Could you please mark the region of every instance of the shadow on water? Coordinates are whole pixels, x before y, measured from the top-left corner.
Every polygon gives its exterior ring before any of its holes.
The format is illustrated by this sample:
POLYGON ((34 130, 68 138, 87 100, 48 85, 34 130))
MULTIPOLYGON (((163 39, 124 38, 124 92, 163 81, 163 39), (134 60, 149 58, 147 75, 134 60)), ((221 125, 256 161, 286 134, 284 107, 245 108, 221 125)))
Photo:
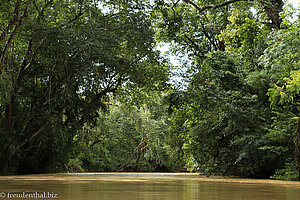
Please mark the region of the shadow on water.
POLYGON ((0 177, 0 198, 6 199, 18 199, 21 195, 25 195, 39 199, 69 199, 75 200, 90 199, 104 200, 108 199, 112 200, 129 199, 146 199, 169 200, 184 199, 189 200, 198 199, 211 200, 215 199, 228 200, 264 200, 268 199, 277 200, 296 200, 300 199, 300 182, 289 182, 269 180, 244 179, 215 177, 209 178, 195 174, 157 173, 83 173, 79 174, 57 174, 35 175, 13 176, 6 176, 0 177))

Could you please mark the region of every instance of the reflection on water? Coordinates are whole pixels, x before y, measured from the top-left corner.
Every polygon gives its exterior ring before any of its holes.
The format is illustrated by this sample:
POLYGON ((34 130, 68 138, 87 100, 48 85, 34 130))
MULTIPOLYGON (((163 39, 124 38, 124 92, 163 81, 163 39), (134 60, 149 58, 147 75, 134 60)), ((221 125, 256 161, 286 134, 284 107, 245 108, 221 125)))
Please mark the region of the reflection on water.
POLYGON ((201 199, 208 200, 212 200, 216 199, 221 200, 264 200, 268 199, 277 200, 300 200, 300 182, 288 182, 244 179, 232 179, 210 178, 202 177, 198 175, 183 174, 71 174, 54 174, 52 175, 8 176, 0 177, 0 198, 8 195, 17 194, 48 194, 57 194, 58 199, 64 199, 81 200, 85 199, 92 200, 104 200, 108 199, 113 200, 134 199, 147 200, 185 200, 201 199))

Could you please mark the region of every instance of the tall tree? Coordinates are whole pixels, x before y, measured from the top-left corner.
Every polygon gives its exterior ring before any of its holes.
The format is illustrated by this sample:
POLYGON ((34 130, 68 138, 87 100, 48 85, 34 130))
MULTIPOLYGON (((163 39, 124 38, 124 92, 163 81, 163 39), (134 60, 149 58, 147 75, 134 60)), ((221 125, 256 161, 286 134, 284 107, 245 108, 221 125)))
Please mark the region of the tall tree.
MULTIPOLYGON (((159 37, 164 41, 171 41, 174 45, 174 51, 178 53, 187 53, 189 57, 188 71, 189 75, 188 86, 185 91, 173 95, 173 112, 171 120, 171 135, 174 147, 185 161, 189 169, 207 173, 230 174, 245 176, 267 177, 273 174, 276 168, 282 167, 285 157, 270 151, 264 151, 263 147, 267 144, 265 139, 272 127, 272 115, 267 96, 268 89, 276 79, 269 75, 263 73, 265 66, 261 61, 268 51, 268 35, 287 27, 282 18, 283 1, 245 1, 241 0, 215 1, 201 1, 179 0, 177 1, 157 1, 157 23, 160 28, 159 37)), ((272 65, 269 59, 265 59, 266 63, 272 65)))
POLYGON ((1 60, 1 88, 6 92, 1 97, 1 132, 2 136, 1 155, 1 167, 3 172, 39 172, 53 170, 64 167, 69 158, 68 152, 72 152, 72 143, 74 134, 86 123, 91 123, 96 120, 99 108, 105 108, 104 97, 114 92, 123 84, 131 83, 144 84, 155 84, 166 81, 167 70, 158 53, 153 50, 155 42, 153 29, 149 20, 149 14, 145 3, 128 2, 124 5, 118 2, 92 1, 17 1, 7 1, 2 7, 1 21, 3 25, 0 44, 2 49, 1 60), (12 10, 15 14, 7 19, 3 16, 8 16, 12 10), (157 77, 156 72, 161 72, 157 77), (10 87, 5 87, 6 83, 10 87))

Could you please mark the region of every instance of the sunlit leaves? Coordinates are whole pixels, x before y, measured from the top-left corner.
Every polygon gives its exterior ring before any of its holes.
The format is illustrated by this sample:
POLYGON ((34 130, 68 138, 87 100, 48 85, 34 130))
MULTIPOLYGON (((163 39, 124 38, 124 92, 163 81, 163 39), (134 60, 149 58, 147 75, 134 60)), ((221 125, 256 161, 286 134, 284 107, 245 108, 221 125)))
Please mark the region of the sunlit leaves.
POLYGON ((283 105, 295 104, 296 107, 298 103, 299 105, 298 98, 300 91, 300 71, 298 70, 293 72, 289 78, 284 78, 285 84, 282 86, 281 87, 274 84, 274 87, 269 89, 269 93, 271 104, 271 106, 275 107, 278 105, 276 104, 283 105), (295 97, 295 102, 294 100, 295 97))

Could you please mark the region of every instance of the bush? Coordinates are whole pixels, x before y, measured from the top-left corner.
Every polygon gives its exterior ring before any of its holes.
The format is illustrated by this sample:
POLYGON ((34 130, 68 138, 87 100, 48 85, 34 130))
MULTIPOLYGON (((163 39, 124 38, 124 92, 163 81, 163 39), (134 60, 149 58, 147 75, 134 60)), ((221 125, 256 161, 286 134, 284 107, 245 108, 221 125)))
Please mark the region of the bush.
POLYGON ((297 168, 297 163, 295 159, 294 160, 286 162, 284 168, 276 170, 275 174, 269 178, 289 181, 294 181, 299 180, 298 177, 299 174, 297 168))

